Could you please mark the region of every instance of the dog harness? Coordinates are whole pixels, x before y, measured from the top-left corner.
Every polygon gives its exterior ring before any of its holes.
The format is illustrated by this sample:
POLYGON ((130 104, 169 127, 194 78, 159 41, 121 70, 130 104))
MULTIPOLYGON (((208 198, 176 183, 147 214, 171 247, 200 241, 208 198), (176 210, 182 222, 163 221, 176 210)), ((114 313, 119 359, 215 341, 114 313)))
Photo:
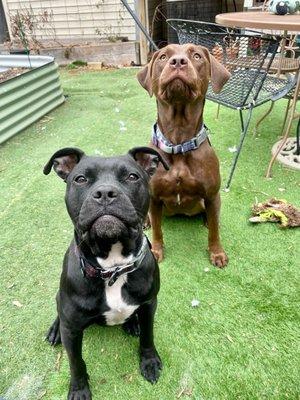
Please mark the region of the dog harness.
POLYGON ((97 256, 84 254, 80 246, 76 232, 75 233, 76 251, 79 257, 80 261, 80 268, 82 273, 84 277, 95 278, 100 278, 104 280, 108 280, 108 286, 112 286, 118 278, 120 276, 126 273, 130 273, 134 271, 139 268, 145 256, 149 246, 151 247, 150 243, 148 239, 144 234, 141 248, 135 258, 130 261, 130 263, 122 265, 116 265, 111 268, 107 269, 103 268, 97 260, 97 256))
POLYGON ((159 148, 165 152, 171 154, 183 154, 190 151, 198 149, 203 142, 208 138, 209 129, 203 124, 200 129, 196 136, 189 140, 177 145, 175 145, 166 138, 161 131, 159 127, 157 122, 153 125, 152 136, 152 143, 159 148))

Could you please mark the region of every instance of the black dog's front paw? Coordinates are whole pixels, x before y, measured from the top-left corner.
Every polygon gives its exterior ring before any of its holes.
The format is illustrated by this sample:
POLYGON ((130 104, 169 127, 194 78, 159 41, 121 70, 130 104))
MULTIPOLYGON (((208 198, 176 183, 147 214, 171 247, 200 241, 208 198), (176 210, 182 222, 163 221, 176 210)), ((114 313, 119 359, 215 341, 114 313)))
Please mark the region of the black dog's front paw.
POLYGON ((150 351, 145 352, 141 351, 141 356, 140 367, 141 373, 146 380, 153 384, 157 382, 159 378, 160 374, 161 369, 162 371, 162 363, 160 358, 156 350, 152 350, 149 352, 150 351))
POLYGON ((139 336, 140 334, 140 327, 137 315, 135 313, 134 315, 130 317, 127 321, 123 323, 122 327, 124 331, 128 334, 132 336, 139 336))
POLYGON ((90 400, 92 399, 92 395, 90 391, 89 386, 87 383, 84 387, 80 388, 79 389, 78 385, 70 385, 70 387, 68 395, 68 400, 90 400))
POLYGON ((59 344, 61 344, 61 338, 59 326, 60 325, 59 320, 59 318, 57 317, 51 326, 47 334, 45 339, 49 342, 51 346, 55 346, 59 344))

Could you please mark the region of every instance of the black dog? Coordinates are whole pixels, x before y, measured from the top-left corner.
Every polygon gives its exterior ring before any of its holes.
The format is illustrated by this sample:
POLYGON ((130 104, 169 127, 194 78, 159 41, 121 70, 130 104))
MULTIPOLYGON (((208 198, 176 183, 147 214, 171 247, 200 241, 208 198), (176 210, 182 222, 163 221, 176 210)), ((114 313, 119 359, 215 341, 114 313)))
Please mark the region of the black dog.
POLYGON ((153 342, 153 323, 159 288, 159 269, 142 230, 149 206, 149 178, 155 171, 160 161, 167 170, 168 166, 155 150, 145 147, 131 149, 127 155, 107 158, 86 156, 81 150, 74 148, 61 149, 54 154, 44 168, 44 173, 49 174, 53 165, 55 171, 67 184, 65 200, 68 212, 74 224, 75 235, 65 256, 57 299, 58 316, 46 336, 51 345, 63 343, 68 355, 71 375, 68 400, 90 400, 91 396, 85 362, 82 357, 82 347, 83 329, 94 323, 105 325, 123 324, 124 330, 130 334, 140 336, 140 369, 143 376, 152 383, 158 380, 162 364, 153 342))

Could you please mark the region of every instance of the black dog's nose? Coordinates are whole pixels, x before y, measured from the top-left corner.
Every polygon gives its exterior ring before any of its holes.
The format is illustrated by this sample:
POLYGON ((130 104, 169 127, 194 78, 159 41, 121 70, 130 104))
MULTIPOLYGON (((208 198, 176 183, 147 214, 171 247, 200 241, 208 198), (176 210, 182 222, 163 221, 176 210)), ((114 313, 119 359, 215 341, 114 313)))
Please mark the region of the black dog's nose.
POLYGON ((116 189, 112 186, 101 186, 96 189, 93 194, 93 198, 100 202, 105 201, 108 203, 111 203, 114 199, 118 197, 118 194, 116 189))
POLYGON ((169 63, 171 67, 176 68, 183 68, 188 64, 188 60, 187 57, 183 56, 174 56, 170 58, 169 63))

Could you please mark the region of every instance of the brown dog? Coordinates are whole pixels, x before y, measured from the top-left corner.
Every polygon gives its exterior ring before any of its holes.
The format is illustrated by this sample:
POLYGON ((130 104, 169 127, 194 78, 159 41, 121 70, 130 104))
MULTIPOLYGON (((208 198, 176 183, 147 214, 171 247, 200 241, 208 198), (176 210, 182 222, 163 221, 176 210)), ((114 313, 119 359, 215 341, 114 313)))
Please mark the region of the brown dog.
POLYGON ((158 121, 154 128, 152 143, 167 160, 171 167, 169 171, 159 168, 151 181, 151 188, 152 196, 150 208, 150 220, 152 227, 152 249, 158 261, 163 260, 163 236, 161 226, 162 214, 172 215, 183 214, 191 216, 206 211, 208 230, 208 247, 212 263, 220 268, 226 266, 228 259, 221 245, 219 236, 220 186, 220 176, 218 159, 207 138, 205 127, 203 123, 203 110, 207 88, 210 79, 214 91, 219 92, 230 77, 229 73, 209 52, 206 48, 190 44, 184 45, 169 45, 153 54, 151 61, 138 73, 138 80, 151 96, 155 95, 157 100, 158 114, 158 121))

